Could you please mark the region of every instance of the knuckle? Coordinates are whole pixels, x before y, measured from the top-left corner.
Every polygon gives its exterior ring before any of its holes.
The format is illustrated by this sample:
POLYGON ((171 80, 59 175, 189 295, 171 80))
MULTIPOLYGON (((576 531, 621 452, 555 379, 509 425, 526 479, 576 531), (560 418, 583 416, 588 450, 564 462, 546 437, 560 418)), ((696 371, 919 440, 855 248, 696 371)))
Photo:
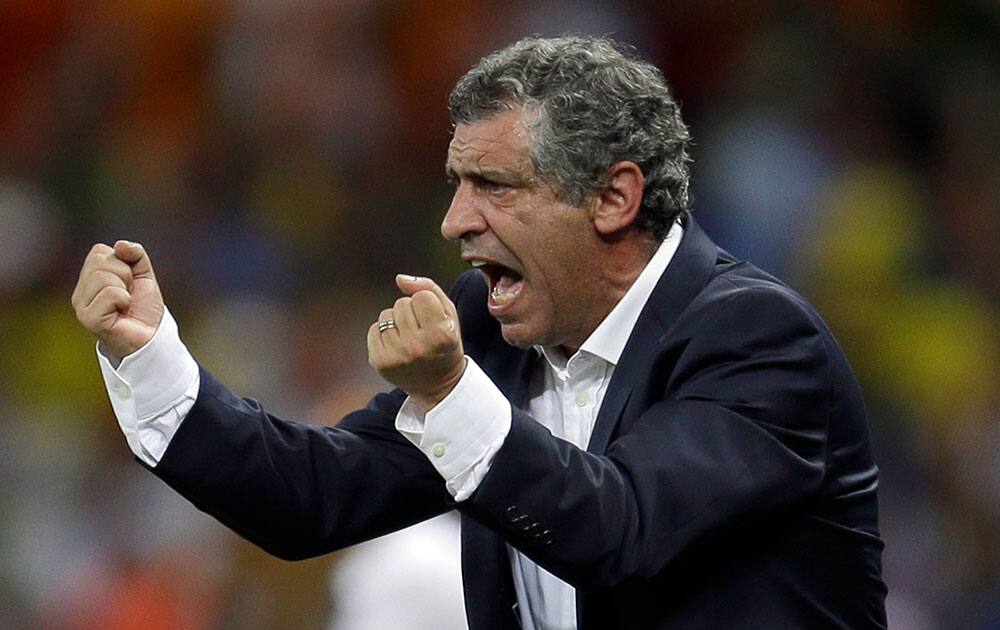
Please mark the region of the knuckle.
POLYGON ((433 350, 437 353, 447 350, 452 344, 450 339, 444 335, 435 335, 431 342, 433 350))
POLYGON ((390 352, 388 358, 393 364, 397 366, 411 361, 410 348, 408 344, 402 343, 397 343, 390 352))
POLYGON ((450 317, 446 317, 437 322, 437 325, 434 330, 436 337, 445 342, 451 342, 456 337, 454 321, 450 317))
POLYGON ((437 302, 437 298, 430 290, 420 290, 412 296, 413 303, 425 306, 430 306, 437 302))
POLYGON ((109 299, 119 295, 122 289, 116 285, 108 284, 101 288, 97 295, 99 297, 109 299))
POLYGON ((105 269, 98 269, 93 273, 94 278, 98 280, 106 287, 121 281, 121 279, 115 274, 105 269))
POLYGON ((80 309, 77 313, 77 318, 84 327, 91 331, 95 330, 100 322, 98 317, 89 309, 80 309))
POLYGON ((413 298, 407 297, 401 297, 396 300, 394 304, 394 309, 399 309, 404 308, 410 304, 413 298))
POLYGON ((109 256, 106 260, 105 266, 104 268, 110 271, 130 276, 132 275, 132 268, 124 261, 116 257, 109 256))
POLYGON ((441 354, 445 354, 451 352, 458 346, 452 338, 447 336, 443 336, 438 342, 435 347, 436 351, 441 354))

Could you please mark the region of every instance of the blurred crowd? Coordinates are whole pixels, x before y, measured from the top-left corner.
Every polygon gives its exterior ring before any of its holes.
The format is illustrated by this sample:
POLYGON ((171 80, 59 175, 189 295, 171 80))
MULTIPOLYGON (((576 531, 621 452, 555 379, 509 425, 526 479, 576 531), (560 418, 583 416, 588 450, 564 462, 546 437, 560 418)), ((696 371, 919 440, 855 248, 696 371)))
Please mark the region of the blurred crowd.
MULTIPOLYGON (((635 47, 665 70, 693 131, 695 216, 723 246, 781 277, 813 301, 843 344, 864 387, 881 478, 880 499, 891 628, 1000 628, 1000 5, 993 1, 835 0, 830 2, 377 0, 297 1, 135 0, 3 0, 0 4, 0 627, 68 629, 363 628, 359 606, 395 606, 414 623, 438 613, 421 578, 388 580, 393 587, 354 593, 388 566, 359 550, 294 564, 272 559, 195 510, 135 463, 118 429, 97 370, 93 340, 76 324, 68 299, 89 245, 125 237, 145 244, 183 337, 197 359, 233 388, 283 416, 328 425, 384 387, 366 363, 365 328, 395 296, 394 273, 426 274, 447 285, 463 270, 456 247, 441 238, 437 227, 450 198, 442 167, 450 132, 445 101, 452 84, 479 57, 523 35, 579 32, 610 35, 635 47)), ((433 536, 389 543, 400 569, 455 576, 454 523, 446 520, 433 536)))

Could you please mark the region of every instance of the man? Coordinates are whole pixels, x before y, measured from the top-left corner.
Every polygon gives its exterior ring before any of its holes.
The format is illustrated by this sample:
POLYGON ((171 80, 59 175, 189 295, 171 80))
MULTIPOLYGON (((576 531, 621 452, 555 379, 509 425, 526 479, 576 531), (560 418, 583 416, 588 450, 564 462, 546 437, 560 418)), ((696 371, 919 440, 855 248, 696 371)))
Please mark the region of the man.
POLYGON ((254 401, 236 397, 192 360, 164 306, 147 253, 131 242, 94 246, 72 299, 80 321, 99 338, 100 360, 115 410, 133 452, 152 472, 235 531, 283 558, 304 558, 365 540, 455 508, 462 514, 464 588, 470 628, 872 628, 885 626, 876 499, 877 482, 859 388, 833 337, 809 305, 779 281, 717 249, 688 214, 688 132, 660 72, 601 38, 524 39, 484 59, 457 83, 449 102, 455 129, 445 169, 457 188, 441 229, 473 267, 446 295, 432 280, 401 275, 395 280, 405 296, 379 314, 367 334, 370 363, 398 389, 381 395, 331 429, 284 422, 265 413, 254 401))

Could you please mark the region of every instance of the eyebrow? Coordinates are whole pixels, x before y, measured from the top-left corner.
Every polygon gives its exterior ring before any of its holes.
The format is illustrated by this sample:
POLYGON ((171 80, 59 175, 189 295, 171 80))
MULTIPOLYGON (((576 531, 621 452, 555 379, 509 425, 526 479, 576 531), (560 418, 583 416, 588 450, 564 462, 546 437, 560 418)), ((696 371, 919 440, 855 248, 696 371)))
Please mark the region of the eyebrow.
POLYGON ((445 174, 448 179, 457 179, 464 175, 466 177, 487 180, 507 184, 516 184, 525 182, 525 178, 519 174, 511 171, 501 171, 477 168, 467 170, 460 174, 454 170, 450 164, 445 164, 445 174))

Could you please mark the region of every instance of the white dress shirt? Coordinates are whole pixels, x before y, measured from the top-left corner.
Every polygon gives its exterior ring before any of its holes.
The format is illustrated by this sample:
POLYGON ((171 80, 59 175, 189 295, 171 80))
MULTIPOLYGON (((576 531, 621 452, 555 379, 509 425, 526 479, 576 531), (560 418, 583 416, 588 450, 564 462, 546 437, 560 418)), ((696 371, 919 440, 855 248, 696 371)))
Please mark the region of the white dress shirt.
MULTIPOLYGON (((526 412, 556 436, 586 449, 608 384, 641 311, 679 246, 684 230, 676 223, 631 287, 573 356, 567 359, 559 348, 536 348, 540 356, 529 385, 526 412)), ((457 385, 447 397, 426 414, 408 397, 397 414, 395 428, 427 456, 457 501, 468 499, 488 472, 495 453, 500 449, 511 427, 510 403, 472 358, 466 357, 468 367, 457 385)), ((197 364, 181 340, 173 317, 167 310, 155 335, 147 345, 125 358, 117 368, 98 350, 98 358, 115 414, 132 452, 154 468, 197 397, 200 383, 197 364)), ((577 628, 575 589, 508 545, 521 625, 527 630, 560 630, 577 628)))

